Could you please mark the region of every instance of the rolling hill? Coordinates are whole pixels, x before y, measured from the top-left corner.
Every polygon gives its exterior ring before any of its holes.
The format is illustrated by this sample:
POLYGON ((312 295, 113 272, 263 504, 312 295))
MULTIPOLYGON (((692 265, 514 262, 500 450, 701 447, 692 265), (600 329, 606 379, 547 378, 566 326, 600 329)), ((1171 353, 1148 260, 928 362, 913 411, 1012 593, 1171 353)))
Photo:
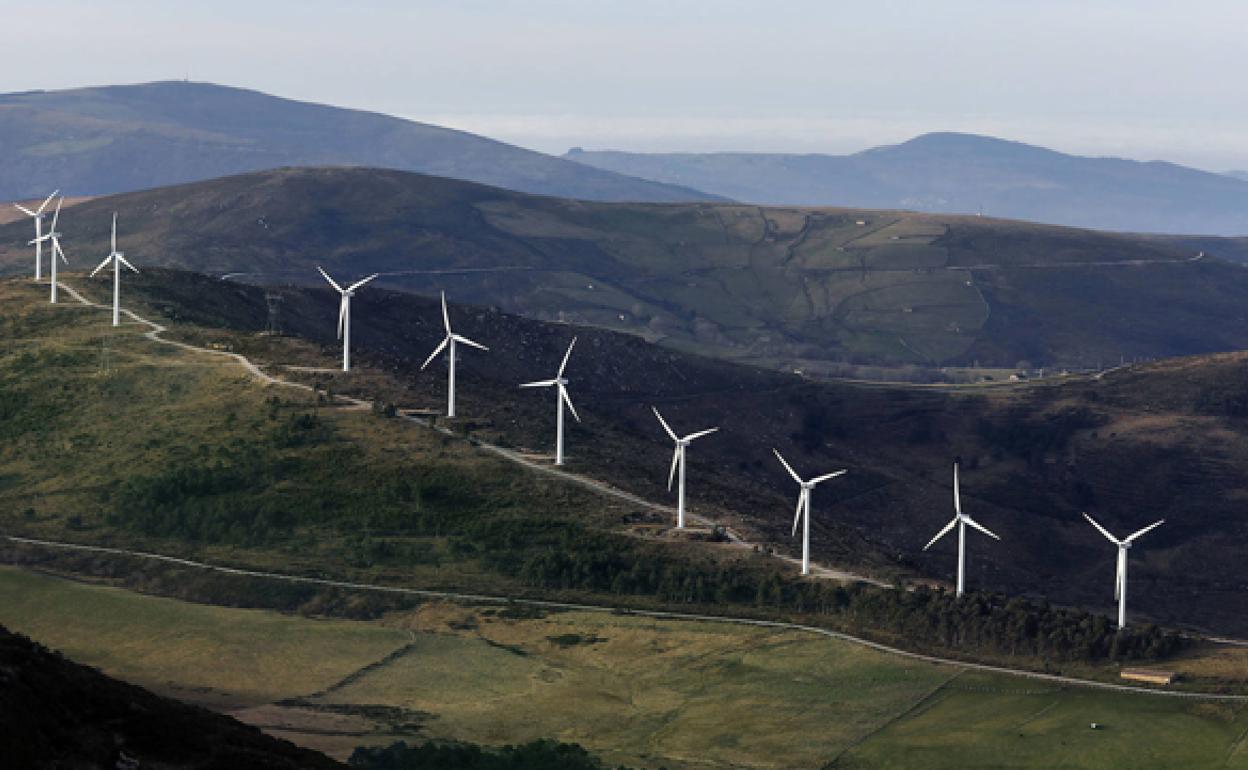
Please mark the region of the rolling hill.
POLYGON ((92 195, 144 189, 282 166, 315 165, 375 166, 423 172, 476 181, 532 193, 598 200, 674 201, 714 199, 701 192, 604 171, 467 133, 378 114, 283 99, 258 92, 203 83, 172 81, 146 84, 0 94, 0 201, 45 196, 55 187, 76 195, 92 195))
POLYGON ((1105 230, 1226 235, 1248 235, 1248 180, 1167 163, 1076 156, 991 137, 952 133, 929 133, 897 145, 879 147, 844 156, 747 153, 691 153, 651 154, 573 149, 563 157, 598 168, 693 187, 741 201, 770 205, 830 205, 914 210, 947 213, 972 213, 1105 230))
MULTIPOLYGON (((968 570, 974 587, 1108 611, 1112 598, 1112 550, 1079 514, 1089 510, 1112 529, 1130 531, 1160 517, 1169 522, 1132 554, 1133 617, 1248 634, 1241 547, 1248 535, 1240 503, 1248 494, 1245 353, 1173 360, 1014 388, 944 389, 818 382, 662 349, 634 336, 529 320, 492 309, 452 306, 456 330, 492 347, 490 354, 469 351, 461 361, 458 433, 540 456, 548 451, 554 426, 548 398, 515 387, 554 370, 572 333, 580 336, 569 370, 573 397, 585 422, 569 428, 572 469, 655 501, 670 500, 665 483, 670 446, 649 409, 655 404, 679 431, 721 425, 691 456, 691 504, 767 547, 791 554, 792 484, 770 452, 779 447, 803 474, 849 467, 847 477, 820 489, 812 528, 815 559, 885 578, 952 577, 953 547, 921 548, 950 515, 949 460, 962 456, 964 506, 1004 540, 973 542, 968 570)), ((340 453, 295 463, 288 449, 254 466, 265 497, 225 498, 221 489, 177 504, 159 470, 166 455, 180 457, 175 478, 212 478, 235 453, 189 447, 230 442, 251 418, 220 376, 199 386, 241 414, 221 429, 221 403, 209 400, 190 417, 171 410, 159 425, 124 431, 129 449, 119 456, 94 451, 112 430, 101 418, 143 421, 144 399, 167 392, 170 411, 206 373, 167 361, 169 373, 140 370, 111 385, 100 356, 115 343, 84 326, 63 355, 48 349, 29 360, 30 334, 66 336, 36 304, 30 321, 5 321, 25 343, 0 362, 0 388, 33 416, 49 409, 68 421, 43 436, 30 420, 9 420, 4 491, 11 529, 56 536, 52 507, 91 511, 69 537, 191 533, 192 541, 265 545, 263 535, 247 533, 264 522, 337 522, 364 510, 377 539, 404 520, 389 497, 395 477, 432 480, 415 498, 448 523, 523 521, 536 532, 560 531, 578 516, 673 546, 663 516, 608 500, 573 498, 556 486, 523 484, 493 463, 452 471, 448 451, 406 439, 393 451, 380 434, 362 459, 340 453), (161 495, 146 524, 125 525, 143 507, 110 490, 149 489, 161 495), (31 470, 50 455, 77 475, 57 482, 31 470), (143 392, 116 415, 100 399, 143 392), (462 499, 445 489, 471 481, 476 493, 462 499), (269 486, 265 468, 284 469, 269 486), (58 387, 79 395, 67 402, 58 387)), ((354 356, 362 369, 346 378, 334 372, 336 299, 328 289, 282 288, 281 326, 303 353, 255 334, 267 324, 265 289, 185 273, 149 270, 129 282, 128 302, 173 324, 183 338, 205 347, 241 351, 275 372, 339 393, 355 393, 406 409, 439 409, 444 397, 444 367, 419 368, 441 335, 440 312, 432 300, 377 289, 355 298, 354 356)), ((428 554, 399 537, 360 563, 446 583, 447 572, 429 572, 428 554)), ((315 564, 342 560, 321 534, 315 564)), ((455 569, 458 586, 479 578, 480 569, 455 569)), ((9 282, 6 297, 28 296, 37 290, 9 282)), ((345 558, 354 565, 361 545, 346 541, 345 558)), ((87 282, 87 291, 104 298, 106 282, 87 282)), ((251 481, 226 481, 248 495, 251 481)))
MULTIPOLYGON (((259 283, 319 283, 314 264, 343 276, 380 272, 382 286, 426 295, 446 288, 454 298, 540 319, 591 325, 632 333, 668 347, 817 376, 845 372, 847 363, 934 367, 958 365, 1095 368, 1127 360, 1248 348, 1248 319, 1242 312, 1248 273, 1238 265, 1199 255, 1194 244, 985 218, 844 209, 765 208, 732 204, 603 204, 533 196, 458 181, 394 171, 334 168, 276 170, 91 200, 64 211, 65 248, 75 266, 93 265, 106 253, 111 214, 121 214, 121 246, 137 264, 177 267, 259 283)), ((29 271, 29 223, 18 221, 0 226, 0 273, 29 271)))

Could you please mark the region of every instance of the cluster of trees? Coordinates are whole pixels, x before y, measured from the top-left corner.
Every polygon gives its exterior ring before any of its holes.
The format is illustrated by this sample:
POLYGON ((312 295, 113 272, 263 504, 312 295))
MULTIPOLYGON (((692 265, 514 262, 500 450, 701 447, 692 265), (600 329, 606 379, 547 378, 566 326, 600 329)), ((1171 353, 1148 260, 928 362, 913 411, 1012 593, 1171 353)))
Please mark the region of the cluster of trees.
MULTIPOLYGON (((604 764, 579 745, 545 740, 539 740, 518 746, 505 746, 499 749, 487 749, 475 744, 465 743, 441 743, 427 742, 418 746, 409 746, 402 740, 386 747, 358 747, 348 759, 349 765, 366 770, 604 770, 604 764)), ((622 766, 618 770, 628 770, 622 766)))
POLYGON ((567 531, 556 547, 533 552, 512 570, 524 583, 535 587, 651 597, 663 603, 714 606, 733 604, 828 619, 837 626, 903 638, 933 649, 954 650, 1002 656, 1024 656, 1066 661, 1089 661, 1157 659, 1174 654, 1185 644, 1182 637, 1149 625, 1119 633, 1105 617, 1077 610, 1055 608, 1044 602, 982 594, 959 600, 947 592, 921 587, 913 591, 880 589, 859 584, 847 585, 796 579, 774 570, 667 558, 652 548, 595 533, 567 531))

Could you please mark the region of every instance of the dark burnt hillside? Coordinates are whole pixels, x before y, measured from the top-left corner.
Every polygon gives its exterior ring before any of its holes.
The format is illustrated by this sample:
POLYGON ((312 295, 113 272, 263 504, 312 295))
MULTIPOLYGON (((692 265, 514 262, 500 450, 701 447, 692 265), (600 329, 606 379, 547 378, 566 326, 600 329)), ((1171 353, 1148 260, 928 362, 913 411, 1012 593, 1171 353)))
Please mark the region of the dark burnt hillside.
MULTIPOLYGON (((1169 522, 1132 552, 1132 611, 1141 616, 1247 634, 1248 603, 1241 554, 1248 530, 1241 503, 1248 490, 1248 356, 1241 354, 1171 360, 1050 384, 952 389, 823 383, 670 351, 624 334, 532 321, 491 309, 451 304, 454 329, 493 348, 489 353, 466 351, 460 363, 460 429, 503 444, 548 451, 553 440, 554 404, 550 393, 518 390, 518 382, 552 376, 571 336, 580 335, 568 369, 571 394, 585 422, 567 432, 572 467, 657 500, 673 501, 664 488, 671 448, 649 409, 656 404, 679 432, 719 425, 722 431, 690 449, 690 493, 695 510, 714 512, 790 552, 797 546, 789 534, 796 489, 770 453, 774 446, 810 476, 847 466, 850 475, 820 487, 815 496, 814 538, 816 559, 890 573, 953 577, 954 547, 946 542, 925 553, 920 549, 951 515, 950 461, 962 456, 965 509, 1004 538, 1000 544, 975 535, 969 548, 971 584, 1106 610, 1112 601, 1113 550, 1078 514, 1087 509, 1113 530, 1130 532, 1159 517, 1169 522)), ((370 288, 355 298, 353 354, 359 364, 390 376, 395 385, 366 381, 380 397, 404 407, 444 408, 445 364, 418 369, 442 335, 437 302, 370 288)), ((264 290, 184 273, 148 272, 130 282, 131 297, 169 318, 254 332, 265 327, 264 290)), ((280 315, 285 332, 312 340, 323 353, 317 365, 334 367, 340 349, 333 335, 338 300, 330 291, 287 288, 280 315)), ((330 370, 311 376, 332 389, 353 387, 330 370)), ((259 358, 268 350, 262 337, 234 337, 259 358)))
POLYGON ((229 717, 155 695, 145 689, 107 677, 98 670, 74 663, 24 637, 0 628, 0 756, 5 767, 26 770, 61 768, 118 768, 123 767, 210 770, 326 770, 345 767, 321 754, 269 736, 229 717))

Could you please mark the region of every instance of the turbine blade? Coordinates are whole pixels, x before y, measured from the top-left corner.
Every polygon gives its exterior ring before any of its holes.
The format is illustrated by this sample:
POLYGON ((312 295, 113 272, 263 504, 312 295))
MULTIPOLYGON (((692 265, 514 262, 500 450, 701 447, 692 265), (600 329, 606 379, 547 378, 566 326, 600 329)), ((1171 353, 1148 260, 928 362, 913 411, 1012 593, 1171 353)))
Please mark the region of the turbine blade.
MULTIPOLYGON (((334 288, 340 292, 343 291, 342 287, 336 282, 318 265, 316 268, 320 273, 334 288)), ((115 242, 114 244, 114 251, 115 249, 115 242)))
POLYGON ((566 388, 561 383, 558 387, 559 391, 561 397, 568 407, 571 413, 578 423, 582 421, 581 420, 574 407, 566 388))
POLYGON ((652 410, 666 432, 674 442, 679 440, 677 436, 656 408, 652 406, 652 410))
POLYGON ((61 259, 64 264, 68 265, 68 261, 60 245, 59 238, 53 238, 52 240, 54 252, 59 255, 61 259))
POLYGON ((681 453, 681 449, 679 445, 677 445, 674 450, 670 467, 668 485, 667 484, 668 491, 671 491, 681 453))
POLYGON ((817 484, 830 479, 843 475, 847 473, 846 468, 838 471, 820 476, 812 479, 812 483, 817 484))
POLYGON ((577 339, 575 336, 574 336, 563 358, 557 374, 557 379, 563 377, 563 374, 577 339))
POLYGON ((450 324, 445 293, 444 290, 441 294, 441 307, 445 330, 448 335, 452 334, 451 326, 450 324))
POLYGON ((719 429, 717 426, 716 428, 707 429, 690 434, 685 437, 685 441, 692 441, 710 434, 716 433, 719 429))
POLYGON ((37 213, 19 204, 14 204, 15 208, 22 212, 28 216, 33 217, 37 217, 37 213))
POLYGON ((773 448, 773 451, 782 464, 795 481, 797 481, 799 484, 803 483, 803 479, 798 475, 781 455, 777 449, 773 448))
POLYGON ((1129 543, 1151 530, 1163 524, 1165 520, 1164 519, 1156 522, 1134 533, 1126 538, 1124 542, 1129 543))
POLYGON ((932 538, 923 550, 927 550, 934 544, 953 529, 959 523, 959 517, 954 517, 936 536, 932 538))
POLYGON ((337 336, 340 340, 343 338, 345 319, 349 300, 348 296, 344 294, 341 298, 340 303, 340 311, 338 319, 337 336))
POLYGON ((519 387, 524 388, 549 387, 557 384, 557 380, 545 380, 541 381, 535 381, 521 384, 519 387))
POLYGON ((40 214, 44 211, 51 201, 59 192, 59 190, 54 190, 37 209, 36 214, 40 214))
POLYGON ((962 518, 966 523, 985 534, 995 539, 1000 540, 1001 538, 968 516, 962 518))
POLYGON ((380 274, 373 274, 351 285, 347 289, 347 291, 353 291, 373 280, 377 278, 380 274))
POLYGON ((113 259, 113 255, 110 255, 103 260, 89 275, 89 278, 94 276, 102 269, 109 264, 109 262, 113 259))
POLYGON ((488 351, 489 348, 479 343, 457 334, 452 334, 449 336, 458 342, 481 350, 488 351))
POLYGON ((123 265, 131 270, 136 273, 140 272, 131 264, 118 252, 117 257, 123 265))
POLYGON ((58 201, 54 214, 51 231, 54 232, 56 231, 56 226, 59 219, 59 213, 61 209, 63 204, 64 199, 62 196, 58 201))
POLYGON ((117 220, 118 216, 116 212, 114 212, 112 220, 111 241, 111 251, 116 254, 117 251, 117 220))
POLYGON ((1121 541, 1116 538, 1085 512, 1083 514, 1086 519, 1109 540, 1116 545, 1121 545, 1121 541))
POLYGON ((795 536, 805 505, 807 502, 807 490, 803 487, 799 494, 791 536, 795 536))
POLYGON ((426 368, 449 344, 451 337, 448 336, 443 338, 443 339, 421 366, 422 370, 426 368))

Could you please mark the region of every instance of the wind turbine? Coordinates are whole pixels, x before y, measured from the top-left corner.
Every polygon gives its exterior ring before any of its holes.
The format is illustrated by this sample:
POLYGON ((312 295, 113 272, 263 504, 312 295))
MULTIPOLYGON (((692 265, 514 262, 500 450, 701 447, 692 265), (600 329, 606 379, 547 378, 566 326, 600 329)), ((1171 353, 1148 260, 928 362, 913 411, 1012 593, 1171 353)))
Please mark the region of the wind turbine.
POLYGON ((340 311, 338 322, 338 337, 343 340, 343 372, 350 371, 350 300, 356 290, 365 284, 377 278, 379 274, 374 274, 352 284, 344 289, 329 276, 321 267, 317 266, 319 273, 341 294, 340 311))
POLYGON ((448 400, 447 415, 449 419, 455 417, 456 349, 457 343, 462 343, 482 350, 489 351, 487 347, 460 335, 453 333, 449 320, 449 316, 444 292, 441 293, 442 313, 446 335, 439 345, 422 365, 421 370, 425 369, 443 349, 448 349, 448 364, 449 368, 448 381, 448 400))
POLYGON ((68 263, 61 247, 59 239, 61 235, 56 229, 63 200, 63 196, 58 202, 49 232, 41 235, 28 243, 38 245, 47 240, 51 243, 52 251, 50 259, 50 303, 57 304, 57 257, 59 256, 63 262, 68 263))
POLYGON ((777 450, 773 448, 774 453, 793 479, 799 483, 801 490, 799 494, 793 528, 794 536, 800 519, 803 523, 802 575, 809 575, 809 553, 811 502, 811 493, 815 486, 822 482, 845 474, 848 471, 844 469, 808 480, 804 480, 798 475, 777 450))
POLYGON ((655 407, 651 408, 664 429, 675 443, 675 448, 669 473, 668 489, 670 492, 678 467, 679 473, 677 519, 677 529, 685 529, 686 491, 686 448, 692 441, 718 431, 719 427, 703 430, 679 438, 655 407))
POLYGON ((927 550, 956 526, 958 530, 958 559, 956 596, 961 598, 965 589, 965 550, 966 526, 968 525, 995 539, 1000 540, 998 536, 981 525, 968 515, 962 512, 960 504, 960 498, 958 465, 956 461, 953 466, 954 481, 953 486, 953 496, 955 516, 922 550, 927 550))
POLYGON ((557 427, 556 450, 556 465, 562 465, 564 454, 564 421, 563 408, 565 403, 575 419, 580 422, 579 418, 567 392, 568 380, 563 377, 565 369, 576 341, 576 337, 573 337, 554 379, 525 383, 519 386, 525 388, 548 387, 557 387, 557 427))
POLYGON ((36 246, 35 267, 35 273, 34 277, 37 282, 42 276, 42 245, 44 240, 42 230, 42 223, 43 213, 53 198, 58 194, 59 189, 50 194, 38 208, 33 211, 19 204, 14 204, 15 208, 34 219, 35 229, 35 240, 31 242, 36 246))
POLYGON ((1133 541, 1149 531, 1164 523, 1164 518, 1136 532, 1121 541, 1116 538, 1086 513, 1084 517, 1109 540, 1118 547, 1117 568, 1115 582, 1115 597, 1119 602, 1118 627, 1123 630, 1126 626, 1127 568, 1128 564, 1127 555, 1133 541))
POLYGON ((113 267, 113 308, 112 325, 115 327, 119 326, 120 305, 119 298, 120 276, 120 269, 122 265, 136 273, 140 272, 124 258, 124 254, 117 250, 117 214, 114 212, 112 225, 111 246, 111 252, 91 273, 89 277, 93 277, 112 261, 113 267))

